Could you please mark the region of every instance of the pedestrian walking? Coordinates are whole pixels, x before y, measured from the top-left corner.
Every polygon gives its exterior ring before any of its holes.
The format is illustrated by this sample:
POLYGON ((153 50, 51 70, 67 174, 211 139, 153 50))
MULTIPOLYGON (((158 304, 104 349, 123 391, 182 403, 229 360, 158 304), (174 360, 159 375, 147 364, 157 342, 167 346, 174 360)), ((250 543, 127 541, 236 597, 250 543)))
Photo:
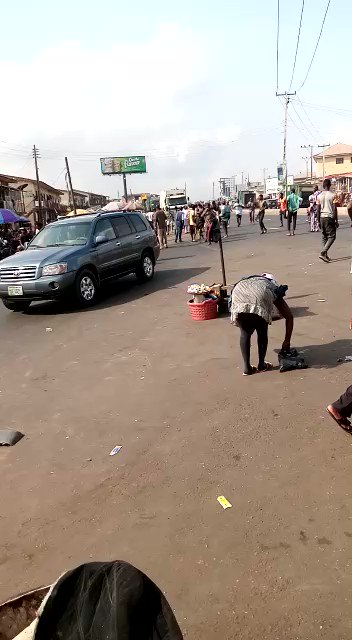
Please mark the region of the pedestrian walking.
POLYGON ((260 276, 254 275, 240 280, 233 289, 231 297, 231 322, 240 328, 240 347, 243 360, 243 375, 247 376, 262 371, 269 371, 273 366, 265 360, 268 344, 268 327, 271 323, 275 306, 286 321, 286 329, 285 338, 282 345, 282 351, 289 351, 293 327, 293 317, 290 309, 283 298, 288 287, 279 285, 270 274, 264 274, 260 276), (251 337, 255 330, 257 334, 258 352, 258 368, 250 365, 251 337))
POLYGON ((188 211, 189 220, 189 224, 191 239, 192 242, 195 242, 196 232, 196 213, 194 208, 190 207, 188 211))
POLYGON ((310 232, 319 232, 318 210, 317 203, 317 199, 320 193, 318 185, 316 185, 313 193, 309 197, 309 204, 310 202, 309 210, 310 232))
POLYGON ((231 212, 230 207, 227 203, 223 203, 220 208, 220 219, 221 225, 223 229, 225 238, 228 238, 228 227, 231 215, 231 212))
POLYGON ((330 259, 328 255, 329 250, 336 239, 336 231, 339 225, 338 222, 337 206, 334 202, 334 195, 331 191, 331 183, 330 179, 325 179, 323 183, 323 192, 320 193, 317 198, 317 207, 318 223, 322 233, 322 238, 323 248, 319 256, 319 258, 325 262, 330 262, 330 259))
POLYGON ((205 222, 204 217, 204 211, 201 205, 197 207, 196 218, 196 227, 200 242, 204 239, 204 226, 205 222))
POLYGON ((243 208, 239 201, 236 201, 234 207, 234 211, 236 216, 237 222, 238 227, 242 226, 241 225, 242 220, 243 208))
POLYGON ((254 200, 253 201, 250 199, 247 206, 248 206, 249 210, 249 216, 250 224, 254 224, 255 222, 255 216, 256 204, 254 200))
POLYGON ((182 242, 183 219, 183 213, 182 209, 178 209, 180 210, 176 210, 175 219, 175 243, 180 242, 182 242))
POLYGON ((297 220, 297 214, 300 204, 300 198, 295 192, 295 188, 291 186, 291 191, 287 199, 287 203, 288 215, 287 220, 288 236, 295 235, 297 220), (291 223, 292 225, 292 234, 291 231, 291 223))
POLYGON ((185 206, 183 209, 183 227, 184 231, 186 234, 189 233, 189 212, 188 207, 185 206))
POLYGON ((155 215, 155 230, 157 231, 161 250, 162 248, 168 248, 167 239, 167 218, 165 212, 161 208, 157 208, 155 215))
POLYGON ((267 203, 263 195, 260 195, 258 201, 258 207, 259 209, 258 218, 261 231, 261 234, 266 234, 267 230, 264 223, 264 218, 267 207, 267 203))
POLYGON ((330 415, 337 423, 340 427, 352 434, 352 427, 351 423, 349 419, 352 414, 352 386, 349 386, 346 390, 340 397, 340 398, 328 406, 327 410, 330 415))
POLYGON ((280 222, 280 226, 283 227, 283 220, 287 218, 287 201, 285 196, 283 192, 280 193, 279 202, 279 210, 280 222))
POLYGON ((216 212, 213 208, 212 205, 208 205, 208 206, 205 212, 205 237, 208 244, 210 246, 213 240, 213 226, 216 219, 216 212))

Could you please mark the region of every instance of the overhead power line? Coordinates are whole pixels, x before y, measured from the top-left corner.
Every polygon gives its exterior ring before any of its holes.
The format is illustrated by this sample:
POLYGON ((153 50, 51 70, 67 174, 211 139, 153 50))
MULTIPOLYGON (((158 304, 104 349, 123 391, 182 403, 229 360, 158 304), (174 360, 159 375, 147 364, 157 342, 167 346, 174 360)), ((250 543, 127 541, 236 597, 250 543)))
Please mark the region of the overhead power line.
POLYGON ((299 89, 300 90, 302 89, 308 77, 317 51, 321 37, 325 23, 331 0, 328 0, 323 20, 321 27, 316 45, 314 50, 313 55, 311 60, 305 77, 302 84, 299 89))
POLYGON ((298 103, 305 114, 305 115, 313 130, 315 130, 320 138, 321 138, 321 135, 315 124, 312 121, 299 96, 297 96, 298 103))
POLYGON ((294 61, 291 78, 289 89, 289 93, 291 91, 296 65, 297 57, 299 46, 301 29, 303 16, 305 0, 302 0, 301 14, 300 17, 299 28, 298 32, 296 48, 294 61))
POLYGON ((312 131, 306 124, 303 120, 300 115, 296 109, 294 104, 292 102, 292 107, 295 112, 295 113, 298 118, 309 135, 311 137, 315 138, 317 137, 312 131))

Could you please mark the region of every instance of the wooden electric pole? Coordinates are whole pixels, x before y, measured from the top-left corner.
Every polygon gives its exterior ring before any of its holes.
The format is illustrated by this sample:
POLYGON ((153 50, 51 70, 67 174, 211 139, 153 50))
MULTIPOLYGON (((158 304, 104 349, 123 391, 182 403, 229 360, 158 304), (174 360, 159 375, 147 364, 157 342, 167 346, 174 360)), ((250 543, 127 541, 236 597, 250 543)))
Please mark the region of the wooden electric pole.
POLYGON ((281 94, 276 91, 276 97, 285 97, 285 108, 284 129, 284 133, 283 156, 283 174, 285 182, 285 197, 287 197, 287 140, 287 129, 288 111, 288 107, 290 100, 290 96, 296 95, 296 92, 290 93, 286 92, 281 94))
MULTIPOLYGON (((42 223, 44 222, 43 217, 42 206, 41 197, 40 184, 39 177, 38 164, 37 159, 38 161, 38 150, 34 144, 33 149, 33 154, 35 165, 36 176, 37 190, 39 213, 40 222, 42 223)), ((34 221, 37 222, 37 220, 34 221)))
POLYGON ((72 184, 71 176, 67 157, 65 157, 65 161, 67 174, 69 185, 70 192, 72 203, 74 213, 75 217, 77 215, 76 211, 76 207, 73 189, 72 184))

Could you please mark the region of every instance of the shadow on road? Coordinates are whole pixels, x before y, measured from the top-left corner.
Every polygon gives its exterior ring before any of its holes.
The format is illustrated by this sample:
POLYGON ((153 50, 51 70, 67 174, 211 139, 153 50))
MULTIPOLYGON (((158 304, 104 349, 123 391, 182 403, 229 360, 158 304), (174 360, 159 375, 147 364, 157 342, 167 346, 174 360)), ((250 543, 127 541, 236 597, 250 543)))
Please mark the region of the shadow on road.
POLYGON ((309 310, 309 307, 304 306, 300 307, 294 307, 290 306, 291 310, 294 317, 295 318, 304 317, 308 317, 317 315, 317 314, 309 310))
POLYGON ((140 285, 133 275, 112 282, 103 286, 100 295, 100 300, 95 306, 84 309, 78 307, 65 301, 54 301, 33 304, 26 313, 29 315, 55 315, 73 313, 81 313, 103 309, 127 303, 152 294, 160 290, 172 288, 179 284, 197 276, 209 270, 210 267, 192 268, 188 268, 156 270, 154 278, 151 282, 140 285))
POLYGON ((333 368, 342 364, 337 360, 342 359, 343 361, 346 355, 352 355, 351 340, 345 339, 340 339, 333 342, 325 344, 321 344, 296 347, 302 354, 305 357, 310 368, 333 368))

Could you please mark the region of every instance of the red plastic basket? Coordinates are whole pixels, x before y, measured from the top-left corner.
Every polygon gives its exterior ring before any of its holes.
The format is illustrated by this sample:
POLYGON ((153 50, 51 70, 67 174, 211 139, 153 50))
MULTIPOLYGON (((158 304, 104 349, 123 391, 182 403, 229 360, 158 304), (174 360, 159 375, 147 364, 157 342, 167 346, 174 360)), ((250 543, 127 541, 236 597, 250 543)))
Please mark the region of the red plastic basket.
POLYGON ((196 303, 192 300, 188 301, 188 306, 192 320, 197 321, 201 321, 215 319, 217 316, 217 300, 210 299, 201 303, 196 303))

